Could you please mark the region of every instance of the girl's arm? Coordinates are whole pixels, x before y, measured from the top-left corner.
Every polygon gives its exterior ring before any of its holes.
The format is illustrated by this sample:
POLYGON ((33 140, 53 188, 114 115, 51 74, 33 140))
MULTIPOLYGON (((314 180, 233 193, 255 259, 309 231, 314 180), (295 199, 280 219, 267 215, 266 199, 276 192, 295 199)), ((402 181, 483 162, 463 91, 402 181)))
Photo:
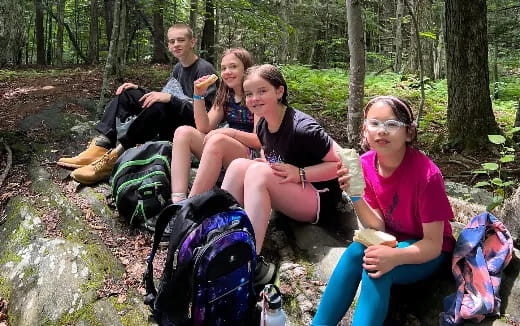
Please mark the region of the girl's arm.
POLYGON ((420 264, 431 260, 439 256, 442 249, 443 239, 444 221, 434 221, 436 222, 424 223, 422 224, 423 228, 423 237, 422 239, 406 248, 402 248, 396 251, 395 258, 397 265, 408 264, 420 264))
MULTIPOLYGON (((217 124, 221 121, 224 115, 223 108, 213 105, 208 113, 206 110, 205 101, 204 99, 194 99, 193 104, 195 125, 197 130, 205 134, 212 130, 216 128, 217 124)), ((194 81, 194 97, 198 96, 202 96, 206 93, 207 87, 196 87, 199 83, 208 78, 208 76, 204 76, 194 81)))
MULTIPOLYGON (((385 226, 381 211, 379 209, 375 209, 368 205, 364 198, 362 197, 358 200, 353 202, 353 205, 360 222, 366 228, 370 228, 378 230, 385 231, 385 226)), ((343 167, 341 163, 337 165, 338 171, 337 169, 338 182, 340 187, 344 192, 348 192, 350 186, 350 182, 351 176, 349 175, 349 171, 347 167, 343 167)))
POLYGON ((362 225, 366 228, 370 228, 378 230, 385 231, 385 226, 383 218, 380 210, 370 207, 366 202, 364 198, 360 198, 360 199, 354 202, 353 203, 356 213, 362 225))
MULTIPOLYGON (((334 150, 334 146, 331 146, 327 154, 323 157, 322 162, 312 166, 308 166, 304 167, 305 175, 306 182, 317 182, 330 180, 336 178, 336 174, 337 166, 340 162, 338 157, 334 150)), ((290 182, 297 183, 301 183, 300 168, 291 164, 283 163, 274 163, 270 165, 275 175, 285 178, 279 183, 286 183, 290 182)))
POLYGON ((261 144, 258 137, 256 133, 256 128, 259 118, 255 115, 254 114, 254 119, 253 132, 249 133, 244 131, 235 130, 233 137, 244 145, 250 148, 256 149, 260 149, 261 148, 261 144))
POLYGON ((444 221, 435 221, 437 222, 423 223, 423 238, 415 243, 405 248, 392 248, 382 245, 369 246, 365 251, 363 267, 368 271, 371 277, 377 278, 399 265, 410 264, 419 264, 427 262, 439 256, 442 250, 444 221))
POLYGON ((337 166, 340 161, 335 151, 336 142, 334 142, 327 153, 323 158, 321 163, 311 166, 304 167, 306 179, 309 182, 317 182, 329 180, 333 179, 337 177, 337 166))

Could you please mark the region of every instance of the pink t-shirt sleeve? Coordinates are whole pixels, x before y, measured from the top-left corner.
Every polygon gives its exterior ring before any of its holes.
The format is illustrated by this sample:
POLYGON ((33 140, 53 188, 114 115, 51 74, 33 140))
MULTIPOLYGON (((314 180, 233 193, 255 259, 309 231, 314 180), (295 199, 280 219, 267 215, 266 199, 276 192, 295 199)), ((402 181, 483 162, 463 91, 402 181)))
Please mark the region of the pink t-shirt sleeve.
POLYGON ((445 191, 444 182, 440 173, 435 173, 430 176, 420 194, 419 195, 419 209, 422 223, 428 223, 436 221, 445 221, 453 218, 453 213, 445 191))

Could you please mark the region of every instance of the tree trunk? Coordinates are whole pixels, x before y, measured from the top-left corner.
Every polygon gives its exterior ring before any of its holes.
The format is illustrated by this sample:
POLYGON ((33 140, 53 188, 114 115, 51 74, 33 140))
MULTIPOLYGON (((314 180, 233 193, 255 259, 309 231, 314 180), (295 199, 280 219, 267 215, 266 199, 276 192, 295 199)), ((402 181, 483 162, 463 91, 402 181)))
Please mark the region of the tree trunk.
POLYGON ((397 0, 396 15, 395 41, 395 50, 394 71, 397 73, 401 73, 402 61, 403 35, 402 30, 402 23, 404 12, 404 0, 397 0))
POLYGON ((43 11, 42 0, 34 0, 35 10, 35 34, 36 42, 37 60, 37 64, 41 65, 45 65, 45 45, 44 34, 43 15, 43 11))
POLYGON ((52 7, 47 7, 48 14, 46 17, 47 23, 46 21, 47 31, 47 37, 46 58, 46 63, 49 65, 53 64, 52 63, 52 48, 53 50, 52 43, 52 30, 53 30, 52 26, 52 22, 51 15, 53 14, 52 7))
POLYGON ((363 117, 362 109, 363 105, 365 68, 365 56, 363 35, 362 9, 360 0, 347 0, 348 39, 350 58, 349 85, 349 94, 347 114, 348 123, 347 130, 348 143, 353 147, 359 147, 361 125, 363 117))
MULTIPOLYGON (((69 25, 67 23, 63 23, 63 26, 67 32, 67 33, 75 51, 78 57, 82 59, 84 63, 88 62, 86 57, 83 53, 80 47, 80 45, 69 25)), ((60 25, 60 23, 59 19, 52 11, 48 11, 48 12, 59 25, 60 25)))
POLYGON ((194 35, 198 35, 197 30, 197 24, 198 4, 198 0, 191 0, 190 3, 189 26, 190 25, 194 33, 194 35))
MULTIPOLYGON (((289 44, 288 43, 289 38, 287 26, 284 24, 281 27, 280 43, 278 47, 278 53, 277 57, 279 58, 279 62, 283 64, 287 63, 288 53, 289 44)), ((286 7, 289 5, 286 0, 281 0, 279 3, 279 13, 281 20, 285 23, 288 22, 287 13, 288 8, 286 7)))
POLYGON ((20 56, 25 45, 27 38, 26 24, 25 20, 20 20, 20 17, 23 17, 24 13, 22 5, 24 4, 17 0, 11 0, 5 1, 0 2, 0 29, 0 44, 2 45, 2 49, 0 52, 0 68, 9 63, 19 64, 21 60, 20 56))
POLYGON ((414 8, 412 8, 408 0, 403 0, 409 12, 412 19, 413 24, 415 33, 414 34, 417 46, 417 60, 419 64, 419 74, 421 95, 421 99, 417 116, 416 121, 418 125, 419 123, 424 105, 425 96, 424 85, 424 69, 423 62, 421 41, 420 39, 418 21, 414 8))
POLYGON ((109 43, 110 45, 113 26, 113 22, 114 4, 114 0, 104 0, 104 5, 105 31, 108 45, 109 43))
POLYGON ((110 100, 111 94, 109 87, 114 75, 114 70, 118 68, 117 59, 117 52, 120 30, 121 2, 126 0, 115 0, 114 5, 113 22, 112 26, 113 26, 111 37, 111 40, 107 57, 104 70, 102 86, 100 94, 100 99, 97 105, 97 111, 98 117, 102 115, 104 111, 106 103, 110 100))
POLYGON ((90 22, 89 37, 88 60, 87 64, 95 64, 99 63, 99 39, 98 35, 99 33, 98 28, 99 24, 98 19, 98 0, 90 0, 90 22))
MULTIPOLYGON (((514 125, 514 127, 520 127, 520 99, 519 97, 518 102, 516 114, 514 125)), ((513 134, 513 139, 516 143, 520 142, 520 132, 517 132, 513 134)))
POLYGON ((465 151, 481 150, 489 144, 487 135, 498 133, 498 127, 493 114, 490 97, 489 86, 488 54, 486 9, 486 0, 446 0, 445 6, 448 98, 447 120, 449 139, 452 146, 465 151))
POLYGON ((65 0, 59 0, 57 6, 57 25, 56 58, 56 63, 59 67, 63 65, 63 38, 64 28, 63 24, 64 18, 65 0))
POLYGON ((169 59, 166 52, 165 45, 164 21, 163 21, 165 2, 165 0, 154 0, 153 13, 153 34, 154 46, 152 59, 152 63, 168 63, 169 59))
POLYGON ((437 80, 445 77, 445 38, 444 40, 445 30, 444 15, 441 15, 440 20, 440 29, 438 33, 437 45, 435 50, 434 71, 434 78, 437 80))
POLYGON ((128 26, 127 21, 127 13, 128 15, 127 6, 127 0, 121 0, 121 5, 119 21, 119 26, 118 31, 119 31, 116 50, 116 64, 114 72, 114 76, 115 80, 119 82, 123 82, 123 70, 126 64, 126 61, 128 49, 128 34, 127 30, 128 26))
POLYGON ((205 59, 210 63, 214 64, 215 58, 215 15, 214 13, 215 9, 214 0, 206 0, 206 7, 204 15, 204 25, 202 38, 201 45, 201 51, 205 59))

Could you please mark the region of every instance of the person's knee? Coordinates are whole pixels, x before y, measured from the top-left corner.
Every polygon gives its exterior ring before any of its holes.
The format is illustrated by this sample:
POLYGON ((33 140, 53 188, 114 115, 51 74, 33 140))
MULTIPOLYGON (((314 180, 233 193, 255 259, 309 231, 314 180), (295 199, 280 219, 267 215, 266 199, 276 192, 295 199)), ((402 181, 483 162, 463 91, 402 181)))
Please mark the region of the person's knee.
POLYGON ((253 162, 248 168, 246 172, 245 179, 245 183, 248 185, 262 185, 267 186, 270 182, 274 175, 269 165, 263 162, 253 162))
POLYGON ((215 134, 210 137, 206 142, 204 146, 204 153, 210 154, 212 156, 221 156, 228 146, 229 146, 230 140, 229 136, 222 134, 215 134))
POLYGON ((175 130, 174 135, 174 141, 177 142, 185 142, 190 140, 194 135, 196 131, 196 129, 190 126, 184 125, 180 126, 175 130))
POLYGON ((347 248, 343 254, 341 259, 342 261, 344 260, 349 262, 347 263, 358 263, 356 264, 362 263, 362 261, 366 247, 358 242, 353 241, 347 248))

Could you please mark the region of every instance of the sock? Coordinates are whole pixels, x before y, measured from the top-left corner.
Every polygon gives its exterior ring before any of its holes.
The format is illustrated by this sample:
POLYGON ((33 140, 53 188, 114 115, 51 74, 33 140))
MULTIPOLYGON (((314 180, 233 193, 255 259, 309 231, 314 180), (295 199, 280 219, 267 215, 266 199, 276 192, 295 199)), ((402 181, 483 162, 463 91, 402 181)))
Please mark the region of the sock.
POLYGON ((95 140, 95 144, 98 146, 103 147, 107 149, 111 149, 113 146, 112 142, 111 141, 107 136, 100 134, 94 138, 95 140))

